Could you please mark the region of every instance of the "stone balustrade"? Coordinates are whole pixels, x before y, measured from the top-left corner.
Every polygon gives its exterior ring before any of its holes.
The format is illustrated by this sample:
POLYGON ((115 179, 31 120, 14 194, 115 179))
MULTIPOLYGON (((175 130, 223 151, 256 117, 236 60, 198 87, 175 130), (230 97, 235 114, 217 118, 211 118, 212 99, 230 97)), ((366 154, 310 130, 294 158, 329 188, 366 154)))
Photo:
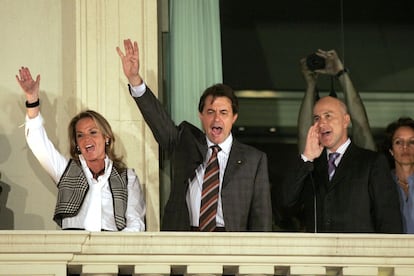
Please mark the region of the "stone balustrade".
POLYGON ((17 231, 0 231, 0 275, 86 275, 96 276, 123 275, 168 275, 172 274, 187 275, 328 275, 352 276, 371 275, 392 276, 414 276, 414 235, 352 234, 269 233, 220 233, 164 232, 122 233, 101 232, 95 233, 84 231, 17 231))

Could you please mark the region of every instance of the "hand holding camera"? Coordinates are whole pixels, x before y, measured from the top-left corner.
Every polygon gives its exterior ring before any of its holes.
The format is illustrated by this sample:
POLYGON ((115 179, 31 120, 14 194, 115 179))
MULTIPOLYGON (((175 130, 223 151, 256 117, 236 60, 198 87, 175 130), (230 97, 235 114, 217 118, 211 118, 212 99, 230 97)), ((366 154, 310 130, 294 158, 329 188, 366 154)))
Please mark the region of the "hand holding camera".
POLYGON ((326 59, 322 57, 315 53, 313 53, 306 57, 306 64, 309 70, 314 71, 321 69, 324 69, 326 65, 325 60, 326 59))
POLYGON ((337 54, 335 50, 323 51, 325 50, 318 49, 317 52, 310 54, 306 59, 306 64, 309 70, 318 73, 331 75, 335 76, 339 72, 344 69, 343 65, 337 54))

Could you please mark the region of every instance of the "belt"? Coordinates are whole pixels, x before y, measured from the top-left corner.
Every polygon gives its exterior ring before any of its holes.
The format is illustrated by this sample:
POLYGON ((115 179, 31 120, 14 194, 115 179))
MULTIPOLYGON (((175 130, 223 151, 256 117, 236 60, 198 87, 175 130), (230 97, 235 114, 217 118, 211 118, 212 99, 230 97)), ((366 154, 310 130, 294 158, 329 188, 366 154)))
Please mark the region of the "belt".
MULTIPOLYGON (((227 231, 225 229, 225 227, 219 227, 217 225, 213 231, 214 232, 223 232, 227 231)), ((200 232, 200 228, 195 226, 192 226, 190 227, 191 231, 200 232)))

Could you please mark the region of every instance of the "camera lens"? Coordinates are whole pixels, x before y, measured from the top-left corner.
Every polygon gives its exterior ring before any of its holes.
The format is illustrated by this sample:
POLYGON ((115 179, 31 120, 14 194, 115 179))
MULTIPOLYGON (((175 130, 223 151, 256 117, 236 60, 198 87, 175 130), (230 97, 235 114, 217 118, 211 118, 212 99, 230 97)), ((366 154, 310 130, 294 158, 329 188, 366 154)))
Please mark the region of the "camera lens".
POLYGON ((325 68, 326 64, 325 63, 325 59, 319 56, 315 53, 313 53, 306 58, 306 63, 308 68, 312 71, 325 68))

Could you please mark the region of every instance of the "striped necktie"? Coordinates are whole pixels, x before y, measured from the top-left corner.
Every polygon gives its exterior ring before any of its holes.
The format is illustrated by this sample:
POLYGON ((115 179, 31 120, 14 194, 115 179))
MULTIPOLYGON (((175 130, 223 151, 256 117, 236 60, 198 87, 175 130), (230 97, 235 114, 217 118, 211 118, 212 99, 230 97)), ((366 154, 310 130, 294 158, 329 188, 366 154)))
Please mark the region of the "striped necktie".
POLYGON ((336 152, 332 153, 329 153, 328 158, 328 172, 329 180, 331 180, 333 176, 334 172, 336 168, 335 161, 339 156, 340 154, 336 152))
POLYGON ((219 188, 219 165, 217 157, 217 153, 222 149, 217 145, 215 145, 211 147, 212 149, 212 154, 207 164, 205 171, 203 185, 202 190, 200 212, 199 227, 200 231, 205 231, 210 232, 215 230, 216 224, 216 218, 218 202, 219 188))

